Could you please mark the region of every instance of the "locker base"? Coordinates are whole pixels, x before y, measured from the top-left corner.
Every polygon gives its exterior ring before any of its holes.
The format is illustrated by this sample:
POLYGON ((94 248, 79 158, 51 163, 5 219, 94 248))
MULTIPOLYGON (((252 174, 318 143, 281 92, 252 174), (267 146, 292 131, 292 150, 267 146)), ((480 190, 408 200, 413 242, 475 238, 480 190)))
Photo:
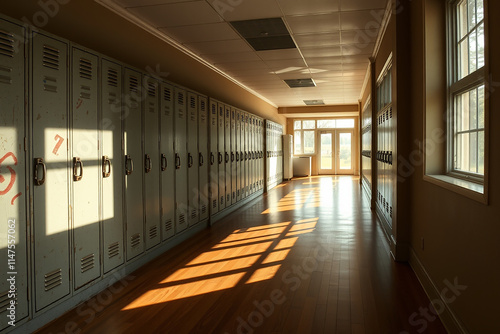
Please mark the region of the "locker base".
POLYGON ((227 208, 226 208, 222 211, 218 212, 210 217, 210 226, 214 225, 215 223, 236 210, 242 208, 260 196, 264 194, 264 193, 263 189, 262 189, 249 196, 237 203, 227 208))

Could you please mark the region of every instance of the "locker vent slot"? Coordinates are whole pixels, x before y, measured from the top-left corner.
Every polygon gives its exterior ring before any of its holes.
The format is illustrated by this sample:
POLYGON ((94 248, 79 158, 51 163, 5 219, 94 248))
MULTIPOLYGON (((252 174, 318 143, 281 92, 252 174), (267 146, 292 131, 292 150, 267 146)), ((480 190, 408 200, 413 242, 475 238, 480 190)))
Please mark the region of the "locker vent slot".
POLYGON ((129 81, 129 90, 132 92, 138 92, 139 83, 138 78, 134 76, 130 76, 129 81))
POLYGON ((151 97, 156 97, 156 85, 153 83, 148 83, 148 95, 151 97))
POLYGON ((95 264, 95 256, 94 254, 90 254, 82 258, 81 259, 81 273, 84 273, 94 268, 95 264))
POLYGON ((115 93, 111 93, 111 91, 108 95, 108 103, 109 105, 113 105, 116 104, 117 100, 116 95, 115 93))
MULTIPOLYGON (((10 291, 9 290, 1 294, 0 295, 0 313, 5 312, 10 304, 10 300, 11 300, 8 296, 10 291)), ((17 292, 16 294, 16 301, 17 299, 17 292)))
POLYGON ((114 87, 118 87, 118 72, 114 69, 108 69, 108 85, 114 87))
POLYGON ((89 99, 91 98, 91 87, 82 85, 81 84, 80 89, 81 87, 80 98, 89 99))
POLYGON ((393 214, 393 208, 394 207, 390 206, 390 218, 392 218, 393 214))
POLYGON ((194 97, 191 97, 190 100, 190 107, 192 108, 196 108, 196 101, 194 97))
POLYGON ((200 104, 201 110, 204 111, 206 110, 206 104, 204 100, 202 100, 200 104))
POLYGON ((165 88, 164 91, 164 100, 167 101, 171 101, 171 90, 169 88, 165 88))
POLYGON ((197 218, 197 210, 192 210, 191 215, 191 219, 193 219, 197 218))
POLYGON ((158 235, 158 231, 157 226, 156 226, 149 228, 149 239, 155 239, 158 235))
POLYGON ((207 212, 207 205, 205 204, 203 204, 201 208, 201 213, 204 214, 207 212))
POLYGON ((141 242, 141 237, 140 233, 138 233, 134 235, 131 238, 131 246, 134 247, 139 246, 141 242))
POLYGON ((119 247, 119 242, 117 242, 110 244, 108 247, 108 259, 110 259, 114 257, 119 255, 119 251, 120 245, 119 247))
POLYGON ((44 279, 45 279, 44 283, 45 291, 49 291, 53 289, 62 284, 62 269, 58 269, 44 275, 44 279))
POLYGON ((11 73, 13 69, 9 67, 0 66, 0 72, 6 72, 7 75, 1 75, 0 73, 0 83, 11 84, 12 84, 12 80, 10 74, 11 73))
POLYGON ((172 230, 172 219, 171 221, 170 219, 166 221, 165 224, 165 231, 169 231, 172 230))
POLYGON ((57 93, 57 79, 55 78, 44 76, 44 81, 43 79, 44 85, 44 90, 50 92, 57 93))
POLYGON ((14 35, 8 32, 1 30, 0 31, 0 54, 6 56, 13 58, 14 54, 14 35))
POLYGON ((50 47, 51 46, 44 45, 43 48, 43 54, 42 61, 43 66, 51 69, 58 70, 59 70, 59 64, 60 52, 58 49, 50 47))
POLYGON ((149 105, 149 112, 154 113, 155 113, 156 107, 155 109, 155 104, 154 102, 150 102, 149 105))
POLYGON ((212 208, 217 208, 217 200, 213 200, 212 203, 212 208))
POLYGON ((179 224, 181 225, 185 224, 186 221, 185 216, 184 214, 180 214, 179 217, 179 224))
POLYGON ((178 98, 177 96, 178 104, 180 105, 184 105, 184 94, 182 93, 178 93, 178 98))
POLYGON ((92 80, 92 72, 93 70, 92 63, 91 61, 84 58, 80 58, 80 65, 79 69, 80 77, 85 79, 92 80))

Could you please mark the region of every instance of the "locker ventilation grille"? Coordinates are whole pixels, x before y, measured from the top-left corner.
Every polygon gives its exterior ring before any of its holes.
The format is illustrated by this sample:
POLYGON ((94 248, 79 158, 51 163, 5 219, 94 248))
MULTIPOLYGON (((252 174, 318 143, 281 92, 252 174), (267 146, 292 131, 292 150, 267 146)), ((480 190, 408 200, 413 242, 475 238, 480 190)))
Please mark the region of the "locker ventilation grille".
POLYGON ((212 208, 215 208, 213 209, 217 208, 217 200, 213 200, 212 203, 212 208))
POLYGON ((190 107, 192 108, 196 108, 196 99, 193 97, 191 97, 190 100, 190 107))
POLYGON ((129 81, 129 90, 132 92, 138 92, 139 83, 138 78, 134 76, 130 76, 129 81))
POLYGON ((151 97, 156 97, 156 85, 153 83, 148 83, 148 95, 151 97))
POLYGON ((114 69, 108 69, 108 85, 114 87, 118 87, 118 72, 114 69))
POLYGON ((178 104, 180 105, 184 105, 184 94, 182 93, 178 93, 178 98, 177 96, 178 104))
POLYGON ((171 101, 171 90, 167 88, 165 88, 164 91, 164 100, 167 101, 171 101))
POLYGON ((201 110, 204 111, 206 110, 206 105, 205 101, 201 101, 200 106, 201 110))
POLYGON ((14 54, 14 35, 5 31, 1 30, 0 31, 0 54, 6 56, 13 58, 14 54))
POLYGON ((204 214, 207 212, 207 205, 203 204, 205 205, 202 205, 201 209, 201 213, 204 214))
POLYGON ((119 242, 117 242, 110 244, 108 247, 108 258, 110 259, 114 257, 119 255, 119 251, 120 245, 119 247, 119 242))
MULTIPOLYGON (((6 311, 8 306, 9 306, 11 298, 8 297, 10 291, 3 292, 5 293, 0 294, 0 313, 6 311)), ((16 302, 17 300, 17 292, 16 294, 16 302)))
POLYGON ((80 77, 85 79, 92 80, 92 73, 93 71, 92 66, 92 62, 89 60, 82 58, 80 58, 80 65, 79 69, 80 77))
POLYGON ((197 218, 197 210, 192 210, 191 215, 191 219, 193 219, 197 218))
POLYGON ((179 223, 180 225, 184 225, 186 221, 185 216, 186 215, 183 214, 179 215, 179 223))
POLYGON ((1 66, 0 67, 0 72, 3 72, 7 74, 8 75, 0 75, 0 83, 8 84, 12 84, 12 79, 10 75, 13 69, 9 67, 1 66))
POLYGON ((158 235, 158 231, 157 226, 156 226, 149 228, 149 239, 155 239, 158 235))
POLYGON ((169 220, 165 222, 165 231, 169 231, 172 230, 172 220, 169 220))
POLYGON ((93 254, 89 254, 81 259, 81 273, 84 273, 94 268, 95 264, 95 255, 93 254))
POLYGON ((50 47, 51 46, 44 45, 43 48, 43 56, 42 58, 43 66, 51 69, 58 70, 59 70, 59 64, 60 52, 58 49, 50 47))
POLYGON ((49 291, 53 289, 62 284, 62 269, 58 269, 44 275, 44 283, 45 291, 49 291))
POLYGON ((141 236, 139 233, 134 235, 131 238, 131 247, 135 247, 140 245, 141 241, 141 236))

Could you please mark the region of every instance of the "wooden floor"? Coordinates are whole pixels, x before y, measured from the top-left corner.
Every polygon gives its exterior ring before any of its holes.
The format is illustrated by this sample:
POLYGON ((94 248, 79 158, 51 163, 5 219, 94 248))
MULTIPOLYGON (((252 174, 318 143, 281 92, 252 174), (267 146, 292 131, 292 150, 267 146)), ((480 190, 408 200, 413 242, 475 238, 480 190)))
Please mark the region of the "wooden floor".
POLYGON ((395 263, 390 256, 387 240, 369 208, 367 197, 361 193, 358 179, 350 176, 304 178, 283 184, 152 262, 42 329, 40 333, 89 333, 228 333, 384 333, 446 333, 442 323, 430 312, 420 313, 429 307, 429 301, 408 264, 395 263))

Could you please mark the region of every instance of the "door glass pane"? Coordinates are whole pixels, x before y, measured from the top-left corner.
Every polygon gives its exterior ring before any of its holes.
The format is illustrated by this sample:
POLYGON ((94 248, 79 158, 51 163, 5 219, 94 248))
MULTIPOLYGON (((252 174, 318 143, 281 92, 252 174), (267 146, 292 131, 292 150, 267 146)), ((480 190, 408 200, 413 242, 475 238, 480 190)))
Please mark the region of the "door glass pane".
POLYGON ((333 167, 332 156, 332 134, 330 133, 322 133, 320 143, 321 141, 321 164, 320 169, 330 169, 330 171, 333 167))
POLYGON ((314 153, 315 149, 314 150, 315 145, 314 138, 315 131, 304 131, 303 136, 304 134, 304 154, 310 154, 314 153))
POLYGON ((351 133, 340 133, 339 136, 339 169, 342 169, 347 170, 352 169, 351 154, 351 133))

